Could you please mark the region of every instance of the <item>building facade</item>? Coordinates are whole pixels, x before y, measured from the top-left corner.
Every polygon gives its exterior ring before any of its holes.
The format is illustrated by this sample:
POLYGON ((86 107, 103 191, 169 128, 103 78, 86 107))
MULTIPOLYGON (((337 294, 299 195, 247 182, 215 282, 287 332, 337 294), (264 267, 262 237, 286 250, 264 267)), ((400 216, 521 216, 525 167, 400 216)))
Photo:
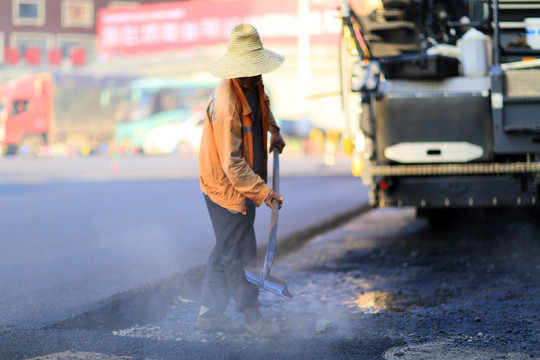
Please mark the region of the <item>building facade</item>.
POLYGON ((12 67, 42 67, 83 66, 97 60, 96 41, 96 24, 97 14, 102 8, 162 2, 164 0, 140 0, 136 1, 118 0, 2 0, 0 4, 0 68, 8 69, 12 67))

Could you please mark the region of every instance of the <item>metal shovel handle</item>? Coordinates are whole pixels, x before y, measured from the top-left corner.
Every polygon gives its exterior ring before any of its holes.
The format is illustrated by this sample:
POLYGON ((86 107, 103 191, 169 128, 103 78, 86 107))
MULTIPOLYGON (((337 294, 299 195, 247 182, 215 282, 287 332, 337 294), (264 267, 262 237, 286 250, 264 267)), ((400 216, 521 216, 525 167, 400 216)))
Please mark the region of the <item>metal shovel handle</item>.
POLYGON ((279 193, 279 152, 275 148, 273 151, 273 175, 272 184, 274 192, 279 193))
MULTIPOLYGON (((268 278, 270 274, 270 270, 273 263, 274 257, 276 240, 277 236, 278 215, 279 209, 279 200, 275 199, 272 199, 272 206, 271 221, 269 238, 267 251, 266 253, 264 265, 264 279, 268 278)), ((273 151, 273 176, 272 183, 274 192, 279 193, 279 154, 276 148, 273 151)))

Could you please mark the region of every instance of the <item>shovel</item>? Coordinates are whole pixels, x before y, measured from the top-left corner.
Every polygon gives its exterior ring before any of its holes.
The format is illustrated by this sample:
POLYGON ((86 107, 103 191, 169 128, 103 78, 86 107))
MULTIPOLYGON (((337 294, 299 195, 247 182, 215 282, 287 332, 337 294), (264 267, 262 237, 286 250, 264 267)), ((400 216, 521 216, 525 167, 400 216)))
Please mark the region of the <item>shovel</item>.
MULTIPOLYGON (((261 288, 289 299, 292 299, 293 295, 288 291, 286 283, 279 279, 270 275, 271 268, 273 263, 276 242, 279 205, 279 200, 273 198, 272 203, 271 223, 269 239, 263 269, 258 269, 248 266, 244 266, 246 278, 249 282, 261 288)), ((273 190, 277 193, 279 193, 279 155, 277 149, 273 149, 273 190)))

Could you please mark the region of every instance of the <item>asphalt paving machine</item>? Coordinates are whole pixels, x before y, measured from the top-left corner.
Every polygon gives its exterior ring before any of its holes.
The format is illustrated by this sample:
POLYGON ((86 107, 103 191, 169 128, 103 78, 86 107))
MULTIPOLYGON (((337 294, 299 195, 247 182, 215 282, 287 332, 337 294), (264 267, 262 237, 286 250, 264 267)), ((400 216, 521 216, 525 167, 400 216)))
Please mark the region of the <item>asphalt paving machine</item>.
POLYGON ((418 215, 437 219, 449 211, 470 208, 523 207, 538 210, 540 180, 540 1, 522 0, 465 1, 415 0, 382 0, 379 6, 368 10, 345 0, 341 6, 342 34, 340 57, 343 107, 347 124, 342 143, 344 150, 352 154, 352 170, 370 189, 370 204, 375 207, 415 206, 418 215))

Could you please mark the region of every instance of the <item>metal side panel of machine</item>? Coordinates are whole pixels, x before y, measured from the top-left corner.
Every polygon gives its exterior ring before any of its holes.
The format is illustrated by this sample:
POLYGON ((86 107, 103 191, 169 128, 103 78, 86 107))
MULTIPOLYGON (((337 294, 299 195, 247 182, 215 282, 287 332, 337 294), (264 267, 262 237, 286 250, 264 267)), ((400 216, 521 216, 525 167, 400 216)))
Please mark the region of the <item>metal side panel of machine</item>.
POLYGON ((490 82, 488 77, 475 78, 454 77, 440 80, 388 80, 382 83, 380 89, 382 95, 376 103, 375 111, 376 145, 376 159, 380 164, 397 163, 442 163, 493 160, 493 136, 489 96, 490 82))
POLYGON ((392 185, 387 189, 377 189, 378 206, 384 207, 401 206, 410 206, 427 209, 440 208, 463 208, 533 206, 538 205, 538 182, 540 178, 537 174, 519 175, 506 174, 498 176, 455 176, 405 177, 392 178, 392 185))
POLYGON ((496 154, 522 154, 527 153, 540 154, 540 69, 513 70, 504 72, 499 69, 491 72, 493 87, 492 96, 493 110, 492 108, 493 124, 494 150, 496 154))

